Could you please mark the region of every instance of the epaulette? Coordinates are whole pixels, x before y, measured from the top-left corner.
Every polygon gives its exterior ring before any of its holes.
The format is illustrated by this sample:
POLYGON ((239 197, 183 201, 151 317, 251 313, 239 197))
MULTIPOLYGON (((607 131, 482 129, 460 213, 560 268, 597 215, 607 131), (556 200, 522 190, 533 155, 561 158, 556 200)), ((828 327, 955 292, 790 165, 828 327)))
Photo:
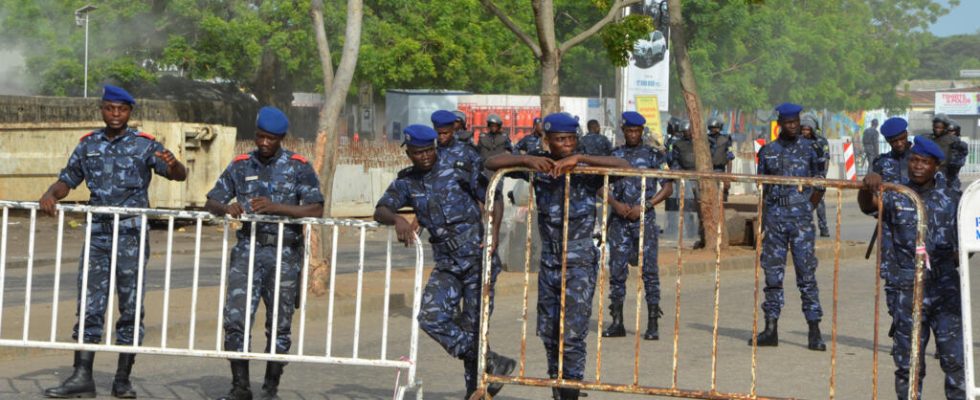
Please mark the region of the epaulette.
POLYGON ((414 167, 406 167, 398 172, 397 177, 400 179, 412 174, 414 169, 414 167))
POLYGON ((290 159, 298 161, 302 163, 307 164, 308 162, 308 160, 303 156, 299 154, 295 154, 294 152, 290 158, 290 159))
POLYGON ((236 156, 233 161, 236 162, 248 160, 250 157, 250 155, 248 154, 243 154, 236 156))
POLYGON ((93 135, 94 133, 95 135, 95 131, 92 131, 80 137, 79 141, 81 141, 88 137, 93 135))
POLYGON ((137 135, 144 138, 155 141, 155 136, 152 135, 144 132, 138 132, 137 135))
POLYGON ((472 169, 470 164, 462 161, 456 161, 453 165, 454 168, 467 172, 472 172, 472 169))

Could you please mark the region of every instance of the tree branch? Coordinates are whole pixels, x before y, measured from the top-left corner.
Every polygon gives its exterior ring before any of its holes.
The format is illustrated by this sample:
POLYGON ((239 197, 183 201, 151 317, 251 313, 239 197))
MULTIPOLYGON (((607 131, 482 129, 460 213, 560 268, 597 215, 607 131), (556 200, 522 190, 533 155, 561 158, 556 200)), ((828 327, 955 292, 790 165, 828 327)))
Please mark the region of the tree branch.
POLYGON ((498 8, 492 0, 480 0, 481 3, 493 14, 527 46, 531 49, 536 58, 540 58, 542 54, 540 46, 534 42, 532 38, 518 26, 502 11, 498 8))
POLYGON ((316 36, 316 40, 318 52, 323 70, 324 94, 330 93, 333 85, 334 73, 327 36, 324 28, 323 7, 323 0, 313 0, 311 6, 311 14, 313 19, 314 29, 316 36))
POLYGON ((631 5, 640 3, 641 0, 617 0, 610 8, 606 16, 597 22, 587 30, 581 32, 575 36, 561 44, 559 48, 560 53, 564 54, 566 52, 571 48, 583 42, 595 34, 609 23, 615 20, 623 8, 631 5))

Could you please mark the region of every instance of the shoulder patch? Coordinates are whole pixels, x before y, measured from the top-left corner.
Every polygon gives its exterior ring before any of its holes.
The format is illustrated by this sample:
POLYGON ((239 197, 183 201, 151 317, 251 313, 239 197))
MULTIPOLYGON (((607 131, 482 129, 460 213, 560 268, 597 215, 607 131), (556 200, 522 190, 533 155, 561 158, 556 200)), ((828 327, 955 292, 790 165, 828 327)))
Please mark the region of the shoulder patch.
POLYGON ((95 131, 92 131, 80 137, 79 141, 81 141, 88 137, 93 136, 91 135, 95 134, 95 131))
POLYGON ((308 160, 303 156, 299 154, 295 154, 295 152, 290 158, 291 160, 295 160, 305 164, 308 163, 308 160))
POLYGON ((406 167, 398 172, 397 177, 399 179, 403 178, 409 175, 413 172, 413 167, 406 167))
POLYGON ((250 155, 248 154, 243 154, 236 156, 233 161, 235 162, 248 160, 250 157, 250 155))
POLYGON ((144 138, 155 141, 155 136, 152 135, 144 132, 139 132, 137 135, 144 138))

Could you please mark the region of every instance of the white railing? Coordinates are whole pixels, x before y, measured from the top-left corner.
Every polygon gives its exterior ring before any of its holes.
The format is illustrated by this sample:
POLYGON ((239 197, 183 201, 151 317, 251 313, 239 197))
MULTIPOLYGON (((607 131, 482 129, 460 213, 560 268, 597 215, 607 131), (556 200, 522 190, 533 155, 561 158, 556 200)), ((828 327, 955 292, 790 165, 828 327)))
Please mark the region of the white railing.
POLYGON ((980 252, 980 181, 975 181, 965 190, 958 207, 958 229, 959 267, 961 291, 962 319, 964 354, 965 391, 968 399, 975 399, 980 395, 980 391, 975 382, 975 369, 971 293, 970 270, 970 254, 980 252))
MULTIPOLYGON (((415 389, 417 399, 422 397, 421 382, 416 379, 418 352, 418 323, 415 317, 420 309, 424 256, 421 244, 417 239, 413 257, 402 257, 405 267, 414 269, 406 295, 410 293, 412 312, 408 322, 403 318, 397 323, 411 325, 408 329, 389 330, 391 312, 393 254, 392 249, 393 231, 376 223, 352 220, 305 218, 299 219, 245 214, 239 221, 250 234, 246 306, 252 303, 252 277, 256 239, 255 228, 258 223, 278 224, 278 233, 273 321, 278 319, 284 229, 287 224, 301 225, 304 232, 305 248, 302 264, 299 304, 296 314, 299 320, 293 333, 297 341, 288 354, 277 353, 273 342, 268 353, 251 351, 249 343, 252 326, 251 313, 245 312, 244 352, 223 350, 222 326, 229 262, 229 233, 236 220, 216 217, 206 212, 58 204, 54 238, 54 253, 53 282, 49 285, 34 284, 36 274, 39 282, 48 280, 35 270, 38 225, 48 223, 38 217, 38 203, 1 201, 2 221, 0 228, 0 346, 30 348, 121 352, 196 357, 224 358, 381 367, 406 372, 406 382, 396 384, 393 397, 401 400, 409 389, 415 389), (90 249, 93 215, 107 216, 112 219, 112 248, 105 333, 99 343, 84 343, 85 306, 79 308, 77 340, 68 338, 71 328, 59 328, 59 320, 75 320, 58 311, 61 294, 62 258, 66 241, 66 217, 69 213, 85 215, 84 238, 80 243, 82 248, 80 304, 87 304, 90 249), (154 268, 163 267, 162 292, 154 293, 154 298, 162 297, 162 303, 147 310, 147 322, 155 310, 159 310, 159 336, 147 334, 145 342, 140 340, 140 318, 134 318, 133 344, 114 344, 112 339, 117 248, 120 216, 140 219, 137 280, 135 310, 142 310, 145 295, 144 284, 160 284, 146 275, 148 224, 150 218, 166 222, 166 248, 162 265, 151 262, 154 268), (365 356, 362 323, 365 305, 366 236, 377 231, 384 235, 383 288, 380 328, 369 330, 372 334, 380 330, 378 347, 372 356, 365 356), (345 234, 344 239, 356 239, 358 243, 352 336, 343 337, 352 341, 350 352, 338 349, 335 332, 338 299, 338 247, 342 232, 357 231, 356 236, 345 234), (312 228, 332 233, 329 287, 326 298, 309 298, 311 257, 310 242, 312 228), (183 264, 174 260, 176 222, 193 224, 193 260, 183 264), (187 296, 175 290, 175 280, 187 281, 186 271, 176 271, 178 267, 191 264, 189 315, 171 315, 174 296, 187 296), (201 247, 205 221, 221 226, 220 265, 202 264, 202 249, 217 251, 217 240, 211 240, 201 247), (11 238, 11 210, 29 217, 26 249, 7 249, 11 238), (23 306, 3 303, 5 297, 20 300, 8 281, 21 275, 14 262, 24 264, 23 306), (216 296, 217 308, 201 301, 203 288, 211 295, 214 283, 202 285, 202 277, 209 277, 220 276, 216 296), (326 326, 314 325, 309 313, 326 308, 326 326), (214 322, 214 346, 207 345, 211 335, 197 325, 209 321, 214 322), (3 327, 22 323, 19 335, 3 335, 3 327), (50 321, 36 316, 48 311, 43 299, 50 295, 50 321), (186 328, 187 342, 168 341, 168 336, 184 333, 186 328), (39 325, 48 325, 47 335, 37 335, 39 325), (405 356, 392 357, 389 343, 405 356), (9 250, 17 252, 16 259, 8 262, 9 250)), ((275 341, 278 324, 272 323, 271 338, 275 341)), ((382 261, 375 259, 378 270, 382 261)), ((47 240, 42 246, 53 245, 47 240)))

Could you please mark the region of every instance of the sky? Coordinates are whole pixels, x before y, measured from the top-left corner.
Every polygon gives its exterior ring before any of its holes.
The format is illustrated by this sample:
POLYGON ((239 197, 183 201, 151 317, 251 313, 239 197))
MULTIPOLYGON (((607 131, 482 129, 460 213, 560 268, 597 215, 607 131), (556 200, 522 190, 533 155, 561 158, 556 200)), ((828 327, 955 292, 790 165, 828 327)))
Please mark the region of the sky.
MULTIPOLYGON (((937 20, 937 22, 930 27, 930 32, 937 36, 949 36, 959 34, 969 34, 976 33, 980 27, 980 21, 977 17, 980 13, 980 0, 960 0, 960 4, 956 7, 952 9, 950 13, 937 20)), ((943 0, 937 2, 947 5, 949 1, 943 0)))

